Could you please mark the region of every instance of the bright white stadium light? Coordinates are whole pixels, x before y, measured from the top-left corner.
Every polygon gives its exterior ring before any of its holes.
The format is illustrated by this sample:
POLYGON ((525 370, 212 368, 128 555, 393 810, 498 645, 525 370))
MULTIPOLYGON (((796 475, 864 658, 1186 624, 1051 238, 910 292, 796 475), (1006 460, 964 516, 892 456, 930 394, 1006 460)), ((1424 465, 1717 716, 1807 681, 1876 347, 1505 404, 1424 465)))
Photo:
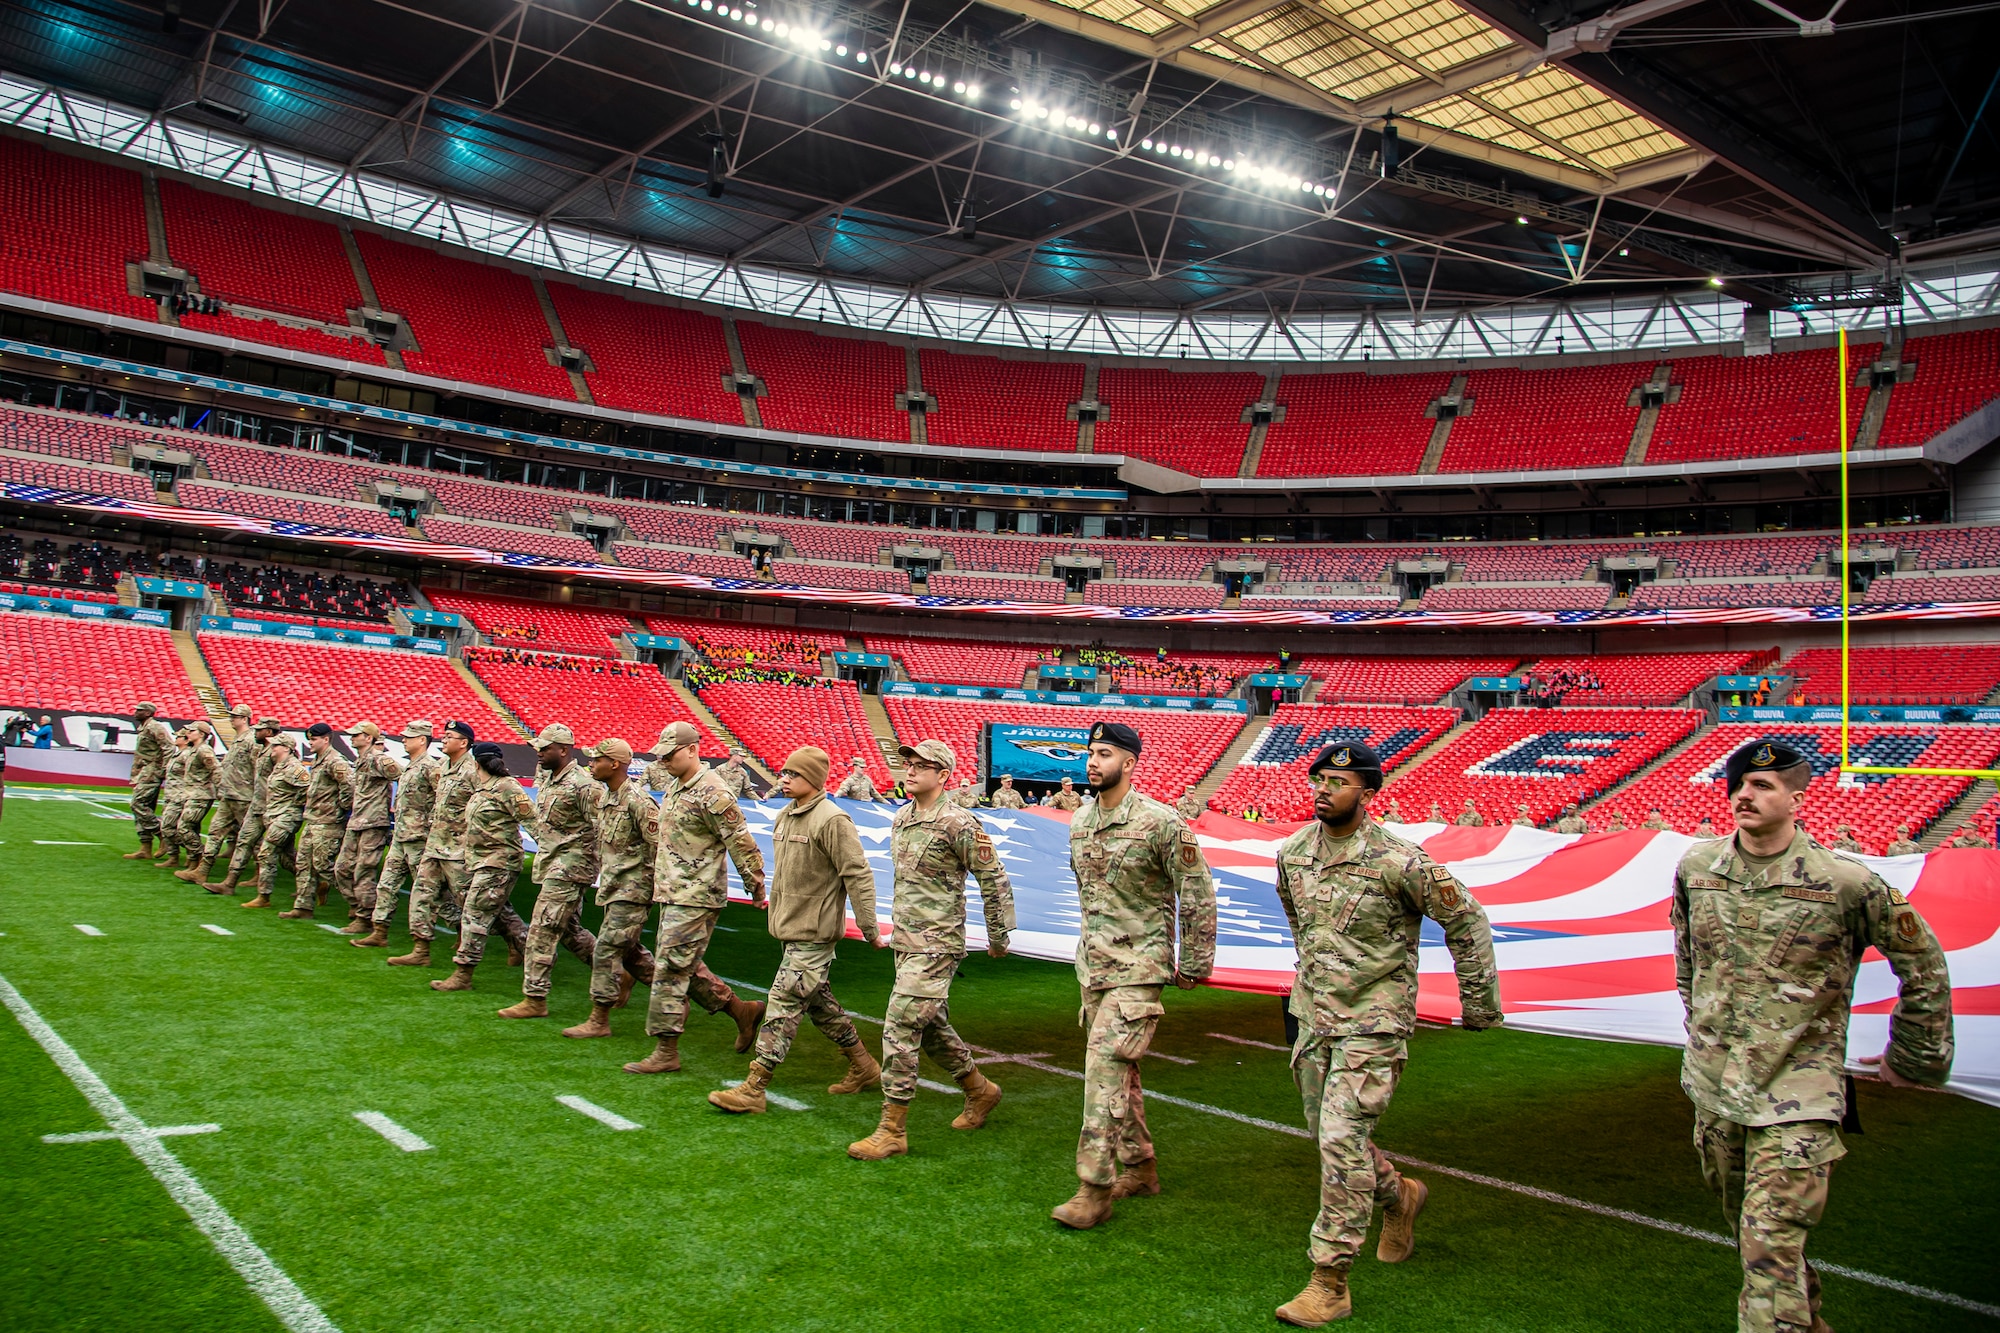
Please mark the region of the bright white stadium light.
POLYGON ((1151 150, 1154 146, 1154 141, 1150 138, 1143 138, 1141 147, 1145 150, 1151 150))
POLYGON ((1115 128, 1107 128, 1104 132, 1104 136, 1107 140, 1111 140, 1115 141, 1117 137, 1117 133, 1115 128))
POLYGON ((843 58, 849 54, 847 46, 843 43, 834 48, 837 55, 843 58))
POLYGON ((966 90, 966 96, 976 100, 982 95, 982 87, 977 84, 970 84, 966 90))
POLYGON ((1097 123, 1090 123, 1087 131, 1090 135, 1095 136, 1099 135, 1102 131, 1101 126, 1097 123))
POLYGON ((857 51, 855 55, 856 62, 859 64, 867 64, 869 57, 865 51, 857 51))
POLYGON ((893 76, 902 73, 902 67, 899 62, 892 62, 889 68, 889 73, 893 76))
POLYGON ((1023 104, 1019 98, 1010 99, 1009 105, 1011 110, 1018 111, 1022 110, 1023 104))
POLYGON ((772 25, 767 20, 766 27, 774 27, 776 35, 781 39, 786 39, 790 37, 792 31, 789 24, 782 22, 772 25))
POLYGON ((1239 168, 1239 163, 1233 159, 1225 159, 1221 164, 1224 170, 1232 172, 1236 172, 1239 168))
MULTIPOLYGON (((833 45, 829 40, 821 39, 818 44, 821 51, 825 52, 833 50, 833 45)), ((844 48, 840 54, 845 55, 844 48)))
POLYGON ((903 76, 909 80, 914 80, 918 74, 915 67, 905 66, 903 70, 903 76))
POLYGON ((774 31, 776 26, 773 20, 767 19, 763 19, 759 24, 762 30, 769 32, 774 31))
POLYGON ((963 81, 954 81, 952 86, 954 93, 963 95, 966 91, 966 86, 963 81))
POLYGON ((927 71, 923 71, 918 76, 919 82, 927 86, 933 83, 932 75, 927 71))

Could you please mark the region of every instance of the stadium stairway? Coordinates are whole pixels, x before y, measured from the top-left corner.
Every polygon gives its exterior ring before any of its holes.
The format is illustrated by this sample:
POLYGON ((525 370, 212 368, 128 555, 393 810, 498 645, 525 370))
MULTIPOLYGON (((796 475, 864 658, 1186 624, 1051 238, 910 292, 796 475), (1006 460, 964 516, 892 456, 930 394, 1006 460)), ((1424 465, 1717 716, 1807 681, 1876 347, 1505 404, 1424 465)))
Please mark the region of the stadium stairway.
POLYGON ((1579 814, 1586 814, 1601 806, 1673 760, 1703 739, 1714 729, 1715 722, 1705 722, 1681 742, 1670 746, 1652 761, 1640 767, 1621 781, 1614 784, 1596 798, 1580 803, 1579 814))
POLYGON ((885 708, 878 694, 861 692, 859 698, 863 714, 886 764, 892 773, 898 772, 903 766, 898 751, 901 743, 897 738, 885 708))
POLYGON ((224 736, 228 734, 229 711, 227 702, 219 689, 194 636, 187 631, 175 630, 171 632, 171 639, 195 693, 202 703, 210 720, 224 736))
POLYGON ((514 739, 518 741, 531 740, 534 734, 522 721, 516 713, 498 698, 480 677, 469 668, 461 658, 454 656, 447 659, 460 677, 497 715, 507 720, 518 734, 514 739))
MULTIPOLYGON (((1475 724, 1475 719, 1464 718, 1430 743, 1413 754, 1404 762, 1384 774, 1385 783, 1391 777, 1405 776, 1413 772, 1433 755, 1452 743, 1475 724)), ((1420 820, 1423 813, 1404 812, 1407 819, 1420 820)))
MULTIPOLYGON (((709 709, 694 690, 690 689, 680 678, 669 678, 669 685, 675 694, 711 734, 733 750, 740 750, 744 753, 746 766, 765 784, 775 788, 777 780, 776 774, 765 768, 752 750, 709 709)), ((635 742, 635 748, 651 748, 657 737, 645 737, 635 742)))
POLYGON ((1988 779, 1980 779, 1973 782, 1959 800, 1943 812, 1917 839, 1921 850, 1927 853, 1938 849, 1958 833, 1979 810, 2000 791, 2000 785, 1988 779))
POLYGON ((1210 798, 1250 751, 1271 721, 1269 713, 1250 717, 1214 765, 1193 788, 1193 794, 1205 808, 1210 798))

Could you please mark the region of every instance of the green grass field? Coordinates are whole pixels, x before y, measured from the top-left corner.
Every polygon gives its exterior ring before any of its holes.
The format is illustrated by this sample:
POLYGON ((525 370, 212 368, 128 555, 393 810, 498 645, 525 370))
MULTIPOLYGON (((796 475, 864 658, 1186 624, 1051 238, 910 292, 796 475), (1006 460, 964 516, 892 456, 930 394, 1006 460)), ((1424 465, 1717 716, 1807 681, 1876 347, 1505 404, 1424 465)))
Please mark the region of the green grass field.
MULTIPOLYGON (((148 1126, 219 1123, 221 1131, 162 1142, 340 1330, 841 1329, 1258 1329, 1308 1276, 1304 1239, 1317 1203, 1317 1154, 1298 1136, 1159 1101, 1149 1107, 1165 1187, 1088 1234, 1061 1231, 1047 1212, 1071 1193, 1081 1085, 1057 1072, 991 1065, 1007 1096, 986 1131, 951 1132, 957 1097, 920 1093, 907 1158, 856 1164, 842 1150, 874 1124, 880 1100, 826 1095, 841 1062, 809 1027, 773 1087, 810 1108, 732 1119, 706 1105, 704 1092, 741 1076, 729 1022, 694 1014, 680 1074, 638 1078, 618 1068, 645 1051, 641 989, 607 1041, 569 1042, 557 1032, 587 1012, 586 971, 569 956, 558 965, 551 1020, 503 1023, 492 1012, 519 997, 519 974, 492 948, 471 994, 435 995, 422 983, 447 972, 394 969, 315 926, 239 908, 118 855, 134 845, 116 804, 25 798, 17 788, 0 822, 0 972, 148 1126), (352 1117, 378 1111, 435 1146, 406 1154, 352 1117), (556 1102, 577 1095, 644 1126, 618 1133, 556 1102)), ((104 1120, 12 1016, 0 1022, 0 1329, 272 1329, 279 1322, 128 1148, 116 1141, 46 1144, 41 1136, 104 1129, 104 1120)), ((1701 1189, 1673 1050, 1537 1036, 1423 1030, 1380 1139, 1389 1151, 1690 1227, 1716 1231, 1720 1211, 1701 1189)), ((1433 1190, 1409 1263, 1356 1265, 1356 1326, 1389 1330, 1716 1329, 1734 1326, 1735 1253, 1717 1245, 1496 1187, 1420 1171, 1433 1190)), ((1812 1252, 1819 1259, 1992 1306, 1999 1303, 2000 1113, 1953 1096, 1863 1085, 1864 1136, 1853 1139, 1812 1252)), ((1283 1042, 1277 1000, 1208 990, 1171 994, 1155 1049, 1190 1063, 1147 1062, 1149 1089, 1291 1127, 1303 1123, 1283 1053, 1208 1035, 1283 1042)), ((974 955, 955 988, 954 1018, 970 1042, 1080 1070, 1074 975, 1066 966, 974 955)), ((1840 1330, 1995 1328, 1981 1312, 1829 1275, 1825 1313, 1840 1330)), ((709 957, 724 977, 768 982, 778 953, 755 910, 731 907, 709 957)), ((891 976, 888 957, 849 944, 834 972, 836 991, 858 1014, 882 1014, 891 976)))

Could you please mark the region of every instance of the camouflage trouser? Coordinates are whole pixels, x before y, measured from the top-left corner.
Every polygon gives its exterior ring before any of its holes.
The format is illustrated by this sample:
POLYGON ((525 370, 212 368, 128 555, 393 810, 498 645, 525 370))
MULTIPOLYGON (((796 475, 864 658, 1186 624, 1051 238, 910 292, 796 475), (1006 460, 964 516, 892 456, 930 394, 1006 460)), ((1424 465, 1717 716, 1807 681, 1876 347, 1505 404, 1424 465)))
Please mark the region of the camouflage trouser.
POLYGON ((614 901, 604 905, 604 913, 596 939, 590 986, 591 999, 596 1003, 613 1004, 618 998, 620 965, 640 982, 652 984, 655 977, 655 957, 642 943, 641 937, 651 905, 648 901, 614 901))
POLYGON ((149 840, 158 837, 161 827, 158 809, 160 795, 163 785, 163 776, 154 776, 135 779, 132 792, 131 803, 137 836, 142 840, 149 840))
POLYGON ((217 803, 202 851, 203 858, 212 862, 220 858, 225 847, 233 850, 243 836, 250 802, 245 799, 224 798, 217 803))
POLYGON ((264 836, 265 822, 262 804, 252 801, 244 816, 242 824, 237 833, 228 871, 241 877, 251 860, 260 857, 260 849, 264 836))
MULTIPOLYGON (((736 998, 734 992, 707 968, 703 958, 721 910, 662 903, 655 936, 654 969, 646 1021, 646 1034, 657 1037, 678 1035, 684 1030, 690 997, 710 1013, 719 1012, 736 998)), ((789 1049, 790 1035, 784 1039, 784 1049, 789 1049)))
POLYGON ((306 824, 301 832, 295 881, 296 887, 294 906, 295 910, 312 910, 331 890, 334 883, 334 868, 344 831, 339 825, 306 824))
POLYGON ((503 866, 472 869, 461 918, 459 944, 453 961, 460 966, 475 966, 480 962, 488 935, 496 930, 511 943, 525 950, 527 927, 509 902, 519 871, 518 863, 503 866))
POLYGON ((388 827, 348 828, 343 838, 334 865, 334 887, 349 903, 352 914, 360 918, 372 918, 377 894, 377 880, 391 831, 388 827))
MULTIPOLYGON (((754 1061, 773 1070, 786 1058, 802 1016, 809 1016, 815 1025, 838 1046, 845 1049, 861 1041, 857 1029, 832 993, 828 975, 836 954, 834 943, 787 942, 768 997, 766 1014, 758 1032, 754 1061)), ((664 960, 664 930, 659 939, 664 960)), ((655 995, 660 991, 656 980, 655 995)))
POLYGON ((279 815, 276 822, 266 821, 257 853, 258 863, 257 883, 259 896, 272 897, 283 850, 298 831, 302 818, 301 814, 285 813, 279 815))
MULTIPOLYGON (((471 884, 471 873, 464 860, 448 860, 426 856, 419 862, 409 908, 409 927, 412 940, 432 941, 443 908, 447 905, 460 909, 464 907, 471 884)), ((377 921, 384 920, 381 914, 383 901, 378 892, 377 921)), ((388 900, 388 910, 393 911, 394 902, 392 898, 388 900)))
POLYGON ((963 1079, 976 1068, 972 1052, 950 1025, 948 1010, 949 985, 962 959, 953 954, 897 953, 896 977, 884 1024, 882 1065, 884 1097, 904 1103, 913 1100, 917 1086, 920 1051, 925 1052, 955 1080, 963 1079))
POLYGON ((169 835, 171 841, 193 859, 200 857, 203 844, 202 825, 214 802, 205 798, 192 798, 183 802, 177 824, 169 835))
POLYGON ((414 886, 421 864, 426 839, 422 837, 390 842, 380 869, 374 896, 372 919, 375 924, 385 925, 393 918, 401 890, 406 883, 414 886))
POLYGON ((548 879, 541 885, 531 915, 524 952, 523 995, 532 998, 546 998, 551 988, 552 972, 559 946, 566 947, 594 970, 595 938, 581 924, 580 916, 583 897, 591 886, 584 882, 548 879))
POLYGON ((1082 1182, 1107 1186, 1116 1180, 1116 1163, 1131 1167, 1152 1160, 1155 1151, 1145 1119, 1139 1062, 1148 1048, 1164 1008, 1160 1001, 1162 986, 1120 986, 1083 993, 1079 1025, 1087 1029, 1084 1080, 1084 1116, 1077 1149, 1077 1173, 1082 1182))
POLYGON ((1721 1196, 1728 1226, 1737 1235, 1745 1280, 1739 1297, 1739 1333, 1772 1333, 1785 1328, 1809 1329, 1820 1303, 1819 1279, 1804 1253, 1809 1231, 1819 1222, 1827 1203, 1832 1165, 1846 1153, 1837 1125, 1829 1120, 1746 1127, 1697 1109, 1693 1140, 1708 1188, 1721 1196))
POLYGON ((155 826, 160 843, 159 852, 168 855, 178 846, 181 814, 185 803, 183 798, 174 798, 161 804, 155 826))
POLYGON ((1303 1099, 1306 1125, 1319 1146, 1321 1161, 1321 1201, 1307 1248, 1312 1264, 1326 1266, 1351 1263, 1361 1248, 1377 1203, 1388 1209, 1400 1204, 1400 1176, 1371 1138, 1378 1118, 1387 1109, 1406 1059, 1406 1042, 1399 1037, 1379 1035, 1335 1037, 1305 1034, 1293 1058, 1293 1074, 1303 1099))

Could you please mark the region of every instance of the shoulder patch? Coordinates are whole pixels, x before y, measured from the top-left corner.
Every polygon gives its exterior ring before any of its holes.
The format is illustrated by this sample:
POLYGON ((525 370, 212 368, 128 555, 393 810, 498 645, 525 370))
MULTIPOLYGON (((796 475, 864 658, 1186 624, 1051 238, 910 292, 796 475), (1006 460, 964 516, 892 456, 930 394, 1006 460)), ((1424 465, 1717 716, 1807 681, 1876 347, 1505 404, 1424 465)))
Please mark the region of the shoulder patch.
POLYGON ((1915 949, 1924 939, 1924 926, 1914 910, 1904 907, 1895 913, 1893 927, 1893 941, 1896 946, 1906 949, 1915 949))
POLYGON ((1839 903, 1839 896, 1836 891, 1796 885, 1787 885, 1782 888, 1782 896, 1786 898, 1825 903, 1839 903))
POLYGON ((1893 886, 1888 887, 1888 899, 1891 905, 1900 907, 1908 905, 1908 899, 1901 891, 1893 886))
POLYGON ((1433 864, 1428 872, 1431 879, 1438 883, 1452 882, 1454 878, 1451 871, 1445 866, 1433 864))

